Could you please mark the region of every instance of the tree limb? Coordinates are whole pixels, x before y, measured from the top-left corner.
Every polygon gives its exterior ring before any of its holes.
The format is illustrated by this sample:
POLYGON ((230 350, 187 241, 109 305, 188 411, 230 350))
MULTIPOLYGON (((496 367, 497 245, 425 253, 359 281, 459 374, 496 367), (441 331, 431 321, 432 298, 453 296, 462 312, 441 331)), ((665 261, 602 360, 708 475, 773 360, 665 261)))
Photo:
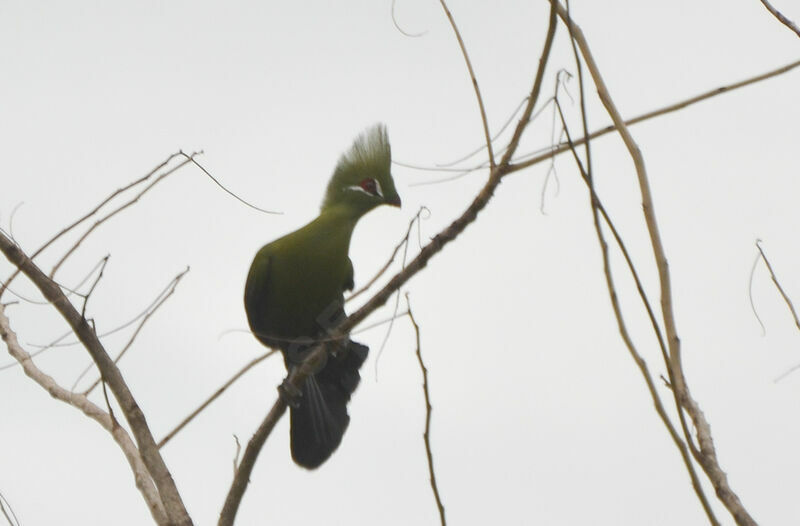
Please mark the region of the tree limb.
POLYGON ((114 422, 110 415, 92 402, 84 395, 69 391, 62 387, 51 377, 40 370, 33 362, 30 355, 20 345, 15 334, 11 328, 2 303, 0 303, 0 335, 5 343, 11 356, 19 362, 27 376, 32 379, 50 394, 54 398, 77 408, 109 432, 124 454, 133 472, 136 485, 145 500, 156 523, 160 525, 172 524, 168 519, 160 497, 138 450, 125 429, 114 422))
POLYGON ((717 459, 709 424, 697 403, 691 396, 683 374, 681 359, 680 341, 678 336, 672 303, 671 282, 668 265, 655 214, 652 196, 642 154, 613 102, 580 28, 572 21, 564 7, 559 2, 558 9, 559 17, 571 28, 573 37, 579 48, 596 86, 600 99, 610 116, 633 160, 640 188, 643 210, 658 272, 661 291, 661 308, 668 344, 670 360, 669 364, 673 377, 672 389, 678 394, 681 405, 689 414, 694 424, 700 446, 700 451, 692 450, 696 459, 703 468, 716 491, 717 495, 740 526, 755 526, 756 522, 749 514, 727 482, 727 476, 721 468, 717 459))
POLYGON ((0 249, 9 261, 25 274, 36 286, 47 300, 51 302, 70 326, 94 360, 103 379, 107 383, 118 402, 133 433, 144 463, 157 488, 170 523, 182 526, 192 524, 172 477, 163 460, 148 426, 144 415, 129 389, 121 373, 108 354, 92 328, 64 295, 60 287, 52 280, 4 234, 0 233, 0 249))
MULTIPOLYGON (((398 272, 389 282, 359 309, 342 322, 330 330, 331 340, 341 339, 375 310, 386 303, 390 296, 427 265, 428 261, 446 245, 455 239, 476 219, 479 212, 487 205, 504 176, 509 173, 509 162, 529 121, 530 114, 538 99, 555 32, 555 17, 551 15, 547 35, 525 114, 518 123, 513 137, 500 163, 490 171, 487 182, 466 210, 446 228, 433 238, 402 271, 398 272)), ((222 526, 232 525, 258 455, 269 434, 286 410, 286 402, 280 395, 247 446, 223 507, 218 524, 222 526)), ((284 381, 298 389, 323 358, 330 344, 318 344, 309 353, 305 360, 297 367, 293 368, 284 381)))

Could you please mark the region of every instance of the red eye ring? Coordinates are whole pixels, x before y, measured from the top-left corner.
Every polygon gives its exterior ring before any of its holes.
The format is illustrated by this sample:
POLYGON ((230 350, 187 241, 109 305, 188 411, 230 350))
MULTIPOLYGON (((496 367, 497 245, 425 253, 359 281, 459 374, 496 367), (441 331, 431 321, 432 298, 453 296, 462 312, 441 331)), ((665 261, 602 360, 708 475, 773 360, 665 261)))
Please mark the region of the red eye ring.
POLYGON ((376 180, 372 178, 364 178, 358 185, 366 192, 372 195, 379 195, 377 184, 376 180))

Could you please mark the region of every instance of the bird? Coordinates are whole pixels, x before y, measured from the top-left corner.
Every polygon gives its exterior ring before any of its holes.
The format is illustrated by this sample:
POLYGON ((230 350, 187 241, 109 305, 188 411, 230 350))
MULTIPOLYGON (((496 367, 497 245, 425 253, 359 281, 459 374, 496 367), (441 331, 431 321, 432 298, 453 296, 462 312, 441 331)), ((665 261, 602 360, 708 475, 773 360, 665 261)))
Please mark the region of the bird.
MULTIPOLYGON (((367 213, 382 204, 400 208, 401 202, 391 172, 391 149, 385 125, 377 124, 364 131, 356 138, 348 151, 341 155, 330 178, 318 216, 308 224, 263 246, 256 254, 249 269, 244 292, 244 304, 251 333, 264 345, 281 351, 287 371, 297 367, 317 342, 324 341, 327 334, 344 318, 344 293, 354 288, 353 264, 349 256, 350 241, 357 222, 367 213)), ((360 380, 359 369, 367 357, 368 347, 348 339, 328 354, 327 359, 314 373, 308 376, 290 404, 290 444, 292 457, 297 465, 314 470, 327 460, 338 447, 350 420, 347 405, 360 380)))

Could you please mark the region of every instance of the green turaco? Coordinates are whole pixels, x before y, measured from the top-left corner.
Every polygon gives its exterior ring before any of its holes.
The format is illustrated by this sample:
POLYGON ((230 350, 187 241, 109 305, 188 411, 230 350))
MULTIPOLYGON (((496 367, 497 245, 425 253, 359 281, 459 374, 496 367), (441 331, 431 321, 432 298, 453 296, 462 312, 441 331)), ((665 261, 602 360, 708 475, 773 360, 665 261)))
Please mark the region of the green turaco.
MULTIPOLYGON (((343 294, 354 287, 352 263, 348 255, 351 236, 358 220, 368 212, 382 204, 400 207, 401 201, 390 172, 391 158, 390 147, 385 127, 378 124, 359 135, 348 152, 341 156, 328 185, 319 216, 307 225, 262 247, 255 256, 247 278, 244 301, 250 327, 253 333, 264 345, 281 350, 287 370, 301 362, 316 340, 321 340, 344 317, 343 294)), ((339 445, 349 422, 346 406, 360 379, 359 370, 367 355, 368 347, 348 340, 340 349, 330 354, 324 366, 308 377, 290 411, 290 436, 292 457, 299 465, 312 469, 322 464, 339 445)))

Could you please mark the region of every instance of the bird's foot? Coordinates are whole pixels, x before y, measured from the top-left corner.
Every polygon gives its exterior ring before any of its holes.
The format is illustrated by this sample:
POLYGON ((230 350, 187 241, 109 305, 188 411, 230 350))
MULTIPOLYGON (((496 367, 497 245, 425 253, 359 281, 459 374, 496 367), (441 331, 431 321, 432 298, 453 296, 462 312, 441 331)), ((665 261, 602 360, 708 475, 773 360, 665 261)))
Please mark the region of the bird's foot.
POLYGON ((285 378, 282 383, 278 387, 279 395, 290 407, 295 408, 299 407, 302 396, 302 391, 296 387, 285 378))

